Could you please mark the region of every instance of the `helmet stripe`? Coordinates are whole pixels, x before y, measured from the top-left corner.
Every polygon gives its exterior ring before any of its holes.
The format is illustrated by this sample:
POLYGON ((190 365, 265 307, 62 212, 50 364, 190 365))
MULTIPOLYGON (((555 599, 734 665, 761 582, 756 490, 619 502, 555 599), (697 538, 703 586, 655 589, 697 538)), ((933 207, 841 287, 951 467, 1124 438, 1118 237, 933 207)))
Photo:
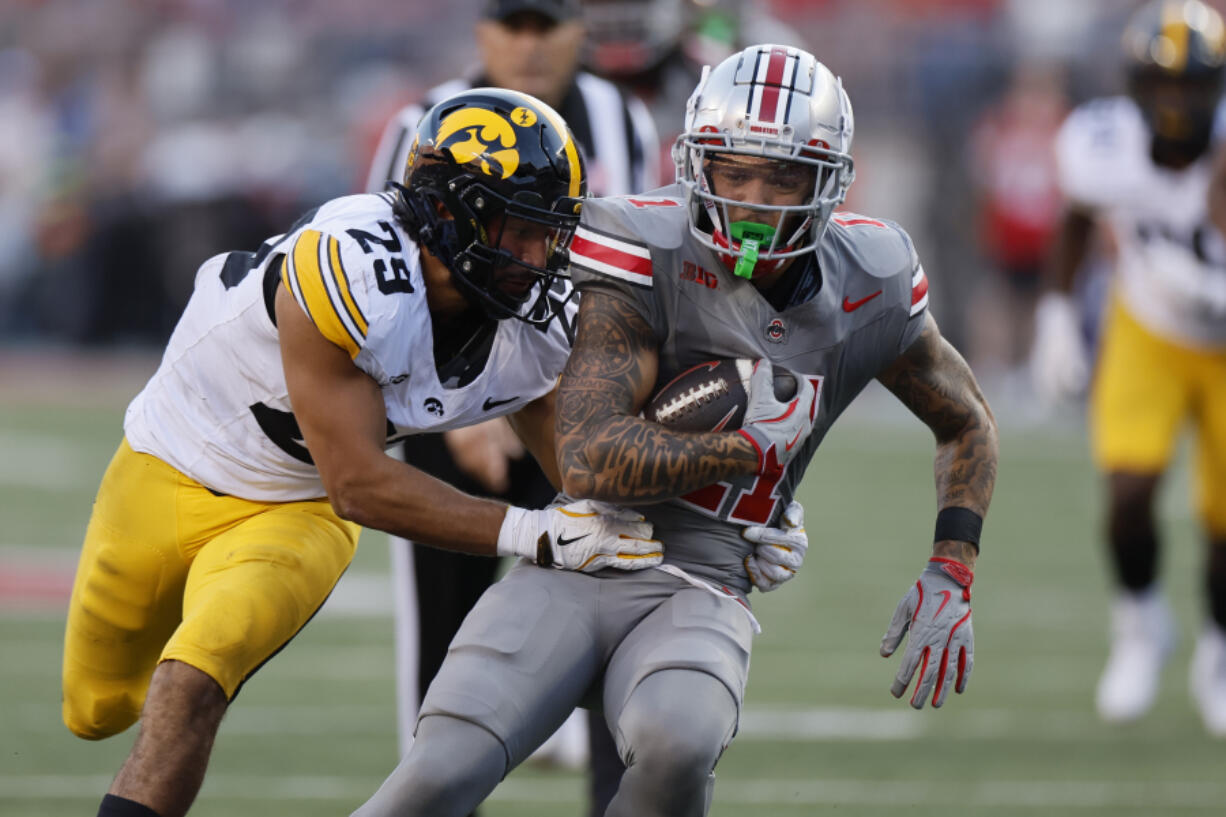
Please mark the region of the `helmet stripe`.
POLYGON ((1184 14, 1185 2, 1169 2, 1164 5, 1162 13, 1162 35, 1174 48, 1174 53, 1169 61, 1164 61, 1162 67, 1172 71, 1182 71, 1186 67, 1189 55, 1189 27, 1184 14))
POLYGON ((764 121, 774 122, 777 116, 779 97, 779 91, 783 83, 784 73, 787 62, 787 51, 782 48, 771 48, 765 76, 762 100, 759 118, 764 121))
MULTIPOLYGON (((539 109, 536 105, 531 105, 532 109, 537 111, 548 119, 563 140, 563 146, 569 169, 569 177, 568 196, 572 198, 579 196, 583 179, 582 166, 575 142, 565 121, 551 107, 543 106, 539 109)), ((534 101, 532 97, 524 95, 526 102, 534 101)))
POLYGON ((570 170, 569 177, 568 196, 574 198, 579 196, 583 179, 582 167, 575 142, 565 127, 560 130, 564 137, 564 148, 570 170))

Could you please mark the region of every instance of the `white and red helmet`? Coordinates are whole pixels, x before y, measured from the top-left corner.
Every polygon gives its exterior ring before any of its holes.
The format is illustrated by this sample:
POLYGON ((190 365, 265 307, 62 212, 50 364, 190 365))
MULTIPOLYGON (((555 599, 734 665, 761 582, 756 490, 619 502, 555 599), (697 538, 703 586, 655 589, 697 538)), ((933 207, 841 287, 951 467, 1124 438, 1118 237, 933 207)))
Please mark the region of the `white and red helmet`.
POLYGON ((707 67, 686 107, 685 129, 672 148, 679 183, 685 188, 692 233, 705 245, 717 251, 731 268, 745 254, 740 241, 730 234, 729 204, 778 213, 774 233, 768 246, 756 247, 758 262, 752 273, 755 277, 775 270, 781 261, 816 249, 833 211, 844 199, 855 173, 850 153, 854 126, 852 107, 840 79, 809 53, 794 47, 768 44, 751 46, 731 56, 713 68, 707 67), (793 162, 815 175, 814 189, 808 201, 800 205, 770 206, 725 198, 714 194, 706 168, 707 159, 717 154, 746 155, 793 162))

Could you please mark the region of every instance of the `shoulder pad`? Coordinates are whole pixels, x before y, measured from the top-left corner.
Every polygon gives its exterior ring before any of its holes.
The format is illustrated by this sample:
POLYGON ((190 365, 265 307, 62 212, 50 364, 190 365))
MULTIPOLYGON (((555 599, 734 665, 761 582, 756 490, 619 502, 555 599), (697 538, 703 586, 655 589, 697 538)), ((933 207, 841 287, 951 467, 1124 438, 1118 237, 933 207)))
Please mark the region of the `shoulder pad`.
POLYGON ((823 264, 830 269, 843 269, 845 274, 861 273, 878 280, 895 282, 885 286, 887 301, 897 303, 913 317, 923 312, 928 303, 928 281, 910 236, 901 226, 890 220, 873 218, 847 212, 838 212, 832 219, 829 231, 832 240, 823 243, 823 251, 837 254, 835 259, 823 258, 823 264))
POLYGON ((571 271, 580 273, 576 280, 582 284, 589 276, 596 279, 612 279, 641 288, 650 288, 653 283, 653 249, 670 250, 678 248, 688 233, 688 221, 683 201, 675 197, 648 194, 641 196, 626 196, 591 199, 584 203, 581 220, 570 249, 571 271))
MULTIPOLYGON (((379 272, 366 256, 402 259, 407 241, 393 221, 391 207, 381 195, 365 194, 334 199, 322 206, 312 219, 290 236, 282 273, 282 282, 324 336, 355 359, 365 344, 369 327, 370 276, 379 272)), ((390 286, 400 280, 393 275, 398 265, 384 261, 382 268, 390 286)))
POLYGON ((863 272, 877 278, 890 278, 902 272, 911 272, 920 264, 910 237, 901 226, 890 220, 869 217, 849 212, 838 212, 832 217, 829 228, 836 245, 842 245, 863 272))
POLYGON ((1120 174, 1120 161, 1136 156, 1132 161, 1142 161, 1144 155, 1139 146, 1148 142, 1143 121, 1135 103, 1127 97, 1110 97, 1084 103, 1071 113, 1061 127, 1055 142, 1057 181, 1063 193, 1075 202, 1090 206, 1110 205, 1120 174))
POLYGON ((669 250, 679 248, 688 232, 688 215, 684 199, 677 188, 670 186, 642 194, 590 199, 583 204, 581 223, 590 228, 617 237, 625 237, 657 248, 669 250))

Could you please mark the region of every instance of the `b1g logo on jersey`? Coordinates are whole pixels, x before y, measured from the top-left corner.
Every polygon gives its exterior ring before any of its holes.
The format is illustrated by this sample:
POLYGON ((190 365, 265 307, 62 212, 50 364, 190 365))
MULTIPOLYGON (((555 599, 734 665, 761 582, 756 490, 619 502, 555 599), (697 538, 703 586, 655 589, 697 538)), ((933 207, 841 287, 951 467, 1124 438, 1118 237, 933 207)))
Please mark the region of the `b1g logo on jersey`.
MULTIPOLYGON (((437 139, 437 147, 449 149, 455 161, 462 165, 472 163, 477 164, 486 175, 498 176, 502 179, 510 178, 516 171, 520 162, 520 155, 515 147, 517 140, 515 129, 511 122, 494 112, 483 108, 471 107, 459 109, 445 118, 440 124, 437 139)), ((525 108, 517 108, 515 112, 530 116, 531 120, 520 124, 528 126, 535 122, 535 113, 525 108)))
POLYGON ((767 340, 773 343, 780 344, 785 343, 787 332, 787 327, 781 319, 775 318, 768 322, 765 328, 764 333, 767 340))
POLYGON ((718 289, 719 285, 718 279, 714 274, 695 264, 689 261, 684 261, 679 276, 682 281, 688 281, 704 285, 708 288, 713 289, 718 289))

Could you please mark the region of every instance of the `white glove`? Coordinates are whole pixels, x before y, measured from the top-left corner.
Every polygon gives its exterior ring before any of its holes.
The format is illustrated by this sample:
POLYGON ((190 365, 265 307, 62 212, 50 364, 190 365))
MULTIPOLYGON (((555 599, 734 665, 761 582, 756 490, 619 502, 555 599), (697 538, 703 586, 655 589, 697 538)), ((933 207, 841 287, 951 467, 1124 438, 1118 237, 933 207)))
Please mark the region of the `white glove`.
POLYGON ((951 686, 960 694, 966 688, 973 666, 973 634, 970 603, 973 572, 963 564, 953 559, 933 557, 898 605, 881 643, 880 652, 884 658, 892 655, 909 629, 910 635, 899 669, 890 691, 898 699, 904 694, 918 667, 919 675, 910 703, 916 709, 921 709, 931 690, 933 707, 942 706, 951 686))
POLYGON ((1080 328, 1077 307, 1070 296, 1054 292, 1048 292, 1041 296, 1035 310, 1035 334, 1030 363, 1032 379, 1040 399, 1050 405, 1073 398, 1083 393, 1087 385, 1089 374, 1088 355, 1080 328))
POLYGON ((816 390, 811 379, 794 374, 797 385, 796 393, 790 400, 782 401, 775 398, 773 368, 769 360, 761 359, 756 361, 746 389, 748 398, 745 417, 740 433, 752 441, 759 456, 759 474, 774 478, 780 476, 788 462, 799 452, 805 439, 811 431, 816 414, 816 390))
POLYGON ((657 566, 662 560, 662 543, 652 538, 652 525, 637 512, 590 500, 578 500, 540 510, 529 510, 513 506, 509 507, 498 536, 497 551, 499 555, 527 558, 539 566, 591 572, 607 567, 635 570, 657 566))
POLYGON ((754 586, 763 593, 774 590, 793 577, 803 562, 808 546, 808 541, 803 522, 803 506, 798 502, 791 502, 782 514, 782 527, 749 526, 743 529, 742 536, 756 545, 752 554, 745 557, 744 566, 754 586))

